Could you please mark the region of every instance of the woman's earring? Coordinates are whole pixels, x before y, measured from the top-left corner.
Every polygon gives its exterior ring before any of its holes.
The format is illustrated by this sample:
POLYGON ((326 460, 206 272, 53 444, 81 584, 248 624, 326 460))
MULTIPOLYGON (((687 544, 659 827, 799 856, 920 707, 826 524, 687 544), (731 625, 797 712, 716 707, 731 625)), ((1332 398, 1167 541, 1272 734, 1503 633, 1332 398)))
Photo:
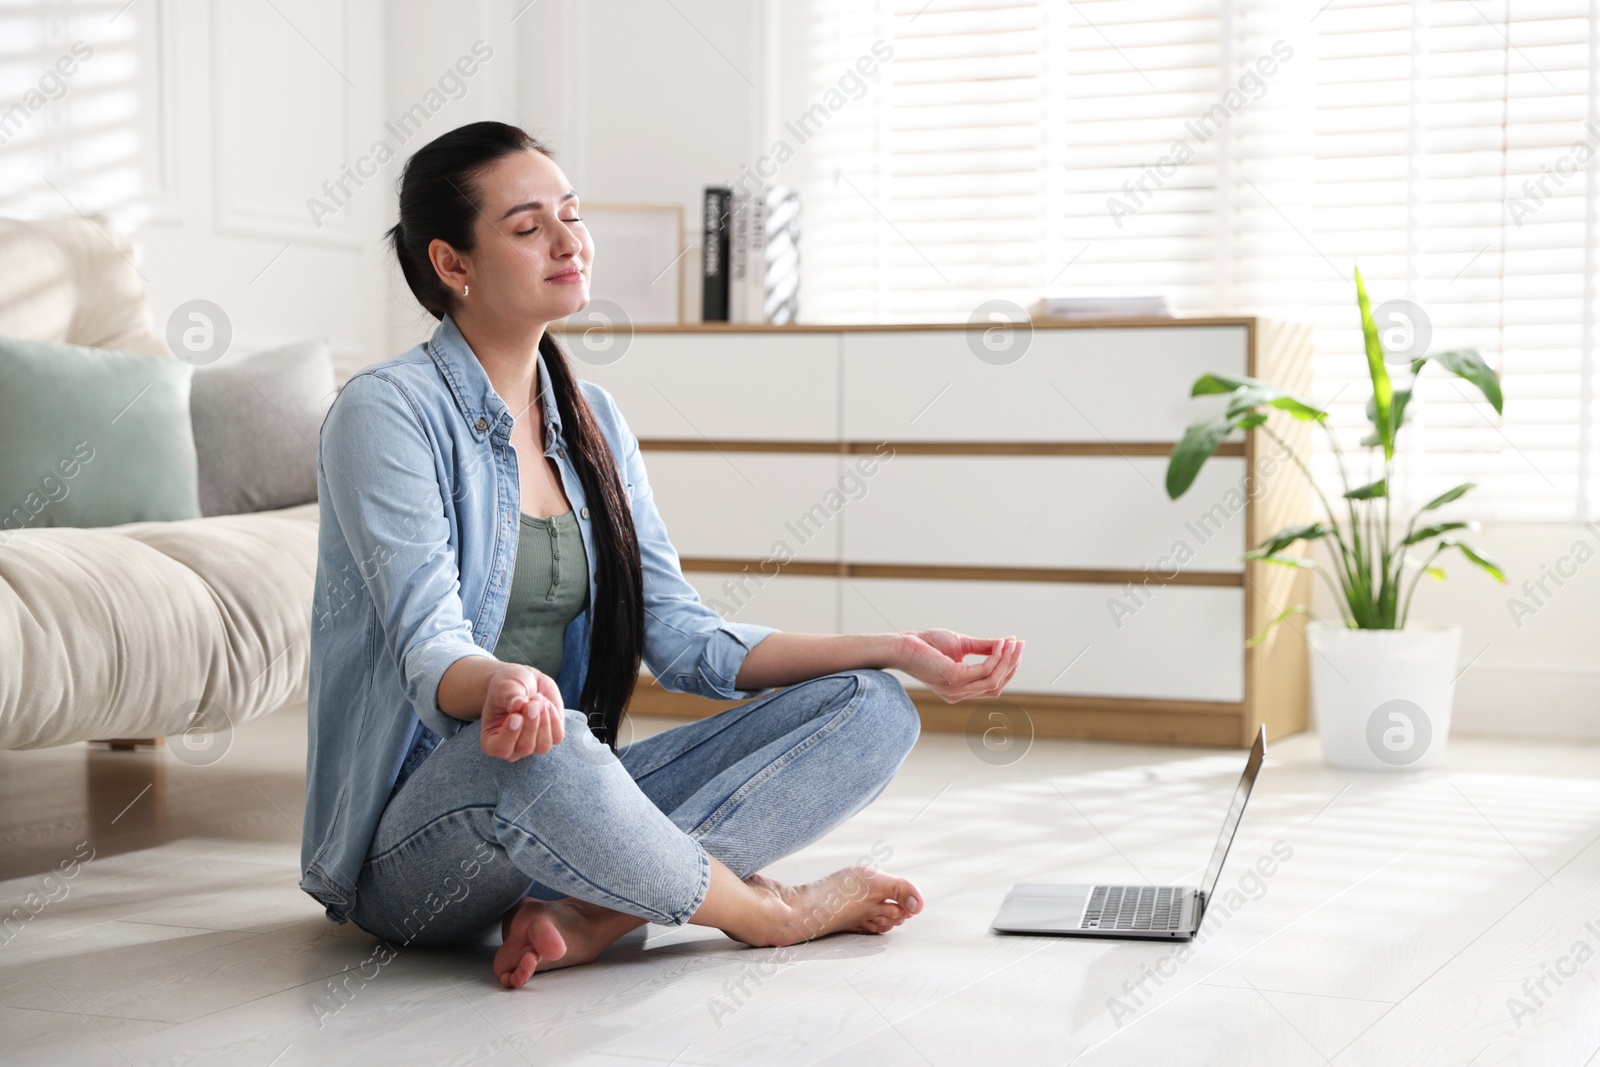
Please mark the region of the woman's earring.
POLYGON ((468 295, 470 286, 465 284, 463 287, 463 296, 465 297, 468 295))

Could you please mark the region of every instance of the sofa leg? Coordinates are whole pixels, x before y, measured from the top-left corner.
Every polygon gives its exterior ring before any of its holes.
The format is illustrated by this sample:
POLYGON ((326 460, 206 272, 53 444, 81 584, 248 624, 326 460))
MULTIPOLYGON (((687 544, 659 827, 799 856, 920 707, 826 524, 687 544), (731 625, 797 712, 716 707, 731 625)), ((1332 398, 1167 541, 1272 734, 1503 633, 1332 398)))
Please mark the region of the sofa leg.
POLYGON ((162 747, 165 743, 165 737, 155 737, 153 738, 120 738, 94 739, 91 743, 101 743, 109 745, 112 750, 125 751, 131 751, 141 747, 162 747))

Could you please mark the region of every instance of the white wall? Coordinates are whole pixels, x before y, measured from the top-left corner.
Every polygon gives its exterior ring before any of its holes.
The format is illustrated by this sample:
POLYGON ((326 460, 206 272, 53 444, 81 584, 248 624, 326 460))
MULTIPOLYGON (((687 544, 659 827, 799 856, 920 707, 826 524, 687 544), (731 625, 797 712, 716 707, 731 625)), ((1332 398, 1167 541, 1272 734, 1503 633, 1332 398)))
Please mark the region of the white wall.
MULTIPOLYGON (((467 122, 490 118, 517 123, 547 141, 586 202, 643 201, 681 204, 687 237, 693 241, 702 187, 731 179, 759 155, 761 114, 769 93, 762 47, 765 6, 733 0, 537 0, 397 0, 277 0, 272 4, 195 0, 141 0, 123 10, 54 0, 25 0, 0 14, 9 47, 0 58, 0 107, 16 100, 81 39, 93 53, 64 84, 0 149, 0 212, 29 216, 105 211, 133 234, 158 326, 178 304, 200 297, 217 303, 232 320, 236 348, 247 351, 319 334, 330 338, 342 373, 390 357, 428 334, 434 322, 411 301, 381 237, 394 218, 394 191, 405 157, 435 135, 467 122), (417 128, 396 132, 395 119, 430 101, 437 106, 417 128), (379 141, 395 156, 369 167, 379 141), (454 64, 465 55, 475 73, 463 77, 454 64)), ((684 306, 696 317, 699 301, 697 259, 686 254, 684 306)))
POLYGON ((481 117, 515 121, 519 61, 513 0, 382 3, 377 0, 275 0, 272 4, 198 0, 141 0, 126 7, 37 0, 11 6, 0 17, 8 47, 0 62, 0 108, 13 103, 78 40, 89 51, 58 98, 50 100, 0 147, 0 212, 29 216, 105 212, 132 234, 159 330, 175 306, 199 297, 219 304, 233 325, 235 350, 249 351, 316 335, 330 339, 341 374, 391 356, 415 341, 423 315, 405 291, 381 235, 394 218, 394 184, 406 155, 438 133, 481 117), (434 105, 416 130, 395 131, 389 124, 416 104, 434 105), (479 42, 492 54, 466 78, 453 65, 479 42), (374 172, 362 165, 381 140, 397 155, 374 172))
POLYGON ((699 220, 704 186, 732 181, 761 152, 763 109, 774 91, 762 45, 769 0, 676 0, 671 4, 638 0, 540 1, 518 24, 518 52, 523 66, 518 109, 525 127, 553 145, 557 161, 587 203, 617 202, 676 203, 683 208, 685 241, 694 245, 682 260, 686 318, 699 319, 699 220))
MULTIPOLYGON (((518 86, 522 61, 517 48, 516 24, 512 20, 528 0, 486 0, 445 4, 430 0, 404 0, 386 4, 382 38, 386 66, 384 126, 373 133, 396 153, 365 191, 379 217, 376 260, 372 282, 373 297, 385 302, 386 341, 380 359, 388 358, 429 337, 437 322, 412 299, 382 232, 396 220, 396 190, 405 160, 420 146, 457 126, 485 119, 519 123, 518 86), (414 129, 397 124, 400 116, 444 99, 445 104, 414 129), (400 129, 404 139, 389 131, 400 129)), ((516 20, 520 23, 534 18, 544 4, 536 3, 516 20)))

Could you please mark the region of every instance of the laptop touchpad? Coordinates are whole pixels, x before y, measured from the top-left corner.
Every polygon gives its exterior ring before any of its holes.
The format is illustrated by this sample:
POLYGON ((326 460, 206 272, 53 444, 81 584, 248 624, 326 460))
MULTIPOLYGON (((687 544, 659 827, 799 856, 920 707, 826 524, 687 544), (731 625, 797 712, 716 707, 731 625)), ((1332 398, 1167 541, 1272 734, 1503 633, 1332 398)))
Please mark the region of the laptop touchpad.
POLYGON ((1025 883, 1015 886, 1007 901, 995 926, 1024 929, 1077 929, 1092 888, 1087 885, 1073 885, 1025 883))

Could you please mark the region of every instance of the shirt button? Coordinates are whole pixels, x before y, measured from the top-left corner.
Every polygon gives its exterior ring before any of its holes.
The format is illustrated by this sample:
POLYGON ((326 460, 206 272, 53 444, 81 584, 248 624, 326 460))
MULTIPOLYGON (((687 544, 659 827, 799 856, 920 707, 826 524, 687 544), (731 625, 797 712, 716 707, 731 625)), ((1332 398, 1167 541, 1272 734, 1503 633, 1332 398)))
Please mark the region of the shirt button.
POLYGON ((557 451, 557 455, 564 458, 564 448, 558 448, 557 451))
POLYGON ((589 516, 589 509, 585 506, 581 508, 580 514, 582 518, 587 519, 589 516))
POLYGON ((476 423, 476 427, 480 432, 486 429, 488 424, 486 419, 480 417, 476 423))

